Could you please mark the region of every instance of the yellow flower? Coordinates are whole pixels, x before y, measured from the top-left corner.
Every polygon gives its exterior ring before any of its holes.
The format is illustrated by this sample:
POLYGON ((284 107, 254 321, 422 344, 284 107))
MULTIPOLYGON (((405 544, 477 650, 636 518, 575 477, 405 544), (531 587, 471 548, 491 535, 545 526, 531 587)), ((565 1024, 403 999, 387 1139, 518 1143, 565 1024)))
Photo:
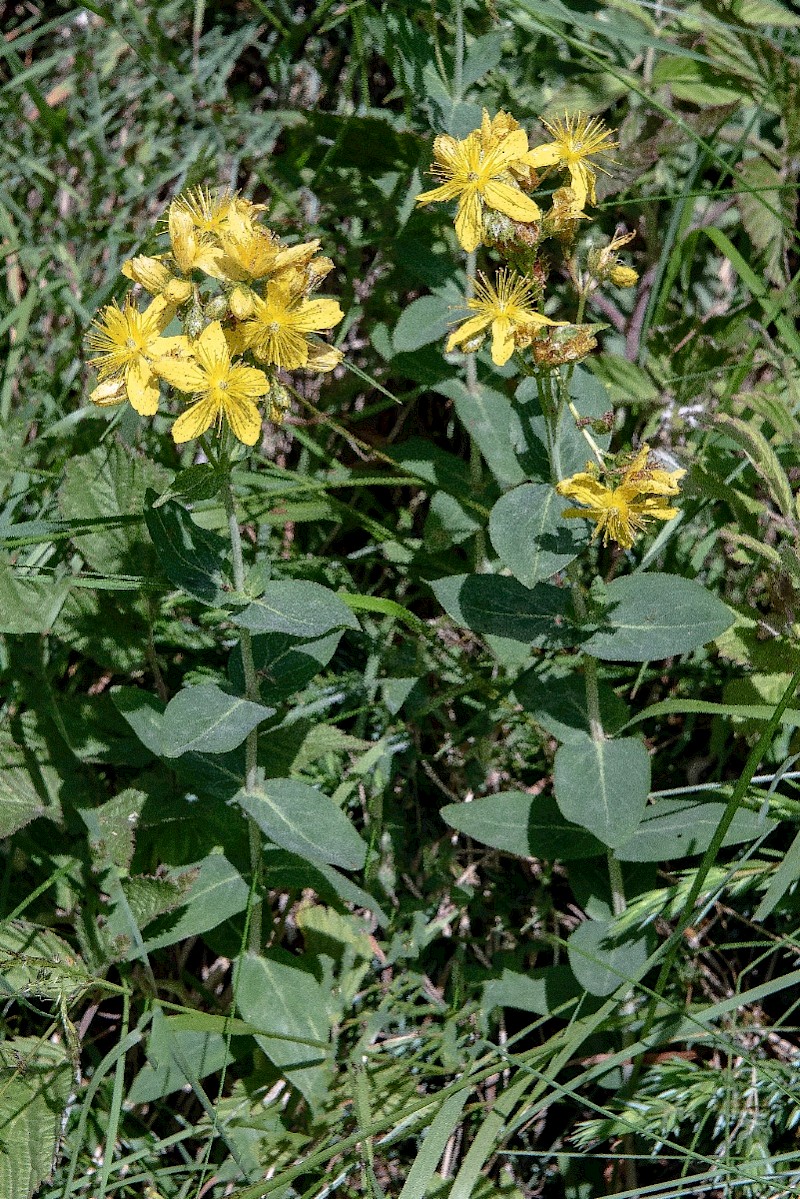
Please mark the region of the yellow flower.
POLYGON ((192 293, 192 286, 189 281, 176 277, 165 264, 161 256, 138 256, 123 263, 121 269, 122 274, 143 287, 153 296, 162 296, 171 304, 178 306, 188 300, 192 293))
POLYGON ((180 338, 161 338, 161 332, 171 318, 172 309, 162 297, 155 298, 144 312, 139 311, 129 296, 121 310, 116 303, 104 307, 87 336, 87 345, 97 354, 90 362, 97 372, 101 385, 93 391, 90 398, 103 407, 122 398, 120 389, 123 384, 130 402, 139 415, 154 415, 158 409, 159 385, 152 367, 153 359, 172 351, 180 338), (109 382, 118 385, 111 389, 109 382))
POLYGON ((623 472, 619 484, 612 488, 599 481, 597 467, 592 463, 587 463, 586 470, 560 482, 556 488, 558 494, 576 500, 585 507, 564 509, 562 517, 591 519, 596 522, 593 539, 602 533, 604 546, 611 539, 625 549, 632 547, 636 534, 651 520, 669 520, 676 516, 679 510, 668 505, 662 497, 680 494, 678 481, 686 472, 681 469, 670 471, 648 466, 649 447, 644 444, 623 472))
POLYGON ((219 234, 224 231, 234 214, 251 217, 264 210, 266 206, 256 204, 226 189, 220 190, 199 186, 178 196, 173 203, 191 217, 194 226, 203 233, 219 234))
POLYGON ((563 121, 542 122, 554 140, 527 152, 521 161, 534 168, 559 166, 569 171, 571 188, 574 194, 574 214, 581 214, 586 203, 596 204, 596 169, 604 169, 591 163, 590 159, 605 155, 618 144, 612 140, 612 134, 600 119, 578 112, 575 116, 565 115, 563 121))
MULTIPOLYGON (((517 129, 505 134, 489 151, 484 151, 481 130, 472 131, 462 142, 448 135, 438 135, 434 143, 434 157, 436 161, 433 171, 442 181, 440 185, 417 196, 416 202, 422 205, 439 201, 458 200, 455 228, 459 243, 468 252, 477 248, 483 237, 483 207, 498 211, 518 222, 539 221, 541 214, 538 206, 511 181, 510 167, 516 163, 527 163, 527 136, 523 130, 517 129)), ((490 129, 487 136, 491 142, 494 137, 490 129)))
POLYGON ((168 226, 173 256, 181 274, 188 275, 194 270, 198 269, 215 278, 225 278, 224 272, 220 267, 223 251, 213 240, 209 233, 198 231, 191 214, 180 199, 172 202, 168 214, 168 226))
POLYGON ((253 296, 252 316, 242 327, 245 343, 259 360, 277 367, 291 370, 308 365, 310 352, 308 334, 317 334, 332 328, 343 318, 343 312, 336 301, 327 299, 307 300, 276 279, 267 284, 266 298, 253 296))
POLYGON ((165 357, 154 363, 157 373, 179 391, 194 393, 197 398, 195 403, 178 417, 172 428, 173 438, 178 445, 202 435, 214 424, 219 427, 224 416, 238 440, 249 446, 255 445, 261 430, 261 415, 254 400, 269 393, 270 385, 265 373, 252 367, 232 362, 229 348, 219 320, 208 325, 193 343, 185 339, 183 348, 191 353, 191 358, 165 357))
POLYGON ((531 327, 562 325, 566 323, 552 320, 534 310, 534 289, 531 283, 516 273, 503 269, 496 273, 496 287, 482 275, 475 281, 475 296, 466 300, 466 307, 478 314, 469 318, 450 334, 446 346, 447 352, 474 339, 491 326, 492 340, 492 359, 495 364, 502 365, 511 357, 515 347, 515 336, 521 333, 530 334, 531 327))

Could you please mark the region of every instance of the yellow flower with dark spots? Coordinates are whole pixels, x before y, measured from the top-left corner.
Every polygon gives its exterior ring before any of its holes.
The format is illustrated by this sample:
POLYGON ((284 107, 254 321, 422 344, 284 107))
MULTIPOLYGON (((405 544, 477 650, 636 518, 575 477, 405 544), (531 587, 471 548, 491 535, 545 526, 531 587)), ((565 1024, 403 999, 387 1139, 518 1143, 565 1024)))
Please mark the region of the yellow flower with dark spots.
POLYGON ((96 356, 89 361, 97 372, 101 385, 92 392, 90 399, 102 406, 123 400, 123 387, 131 404, 140 415, 154 415, 158 409, 159 393, 158 380, 153 371, 153 360, 173 351, 180 338, 162 338, 162 331, 171 318, 173 309, 161 296, 154 299, 144 312, 140 312, 129 296, 122 308, 114 303, 103 308, 87 336, 87 344, 96 356))
POLYGON ((258 360, 279 368, 290 370, 309 365, 310 346, 309 335, 328 331, 341 321, 343 314, 338 302, 328 299, 308 300, 277 280, 272 280, 267 284, 266 297, 253 296, 252 317, 241 326, 246 345, 258 360))
POLYGON ((490 129, 485 135, 488 144, 495 142, 491 149, 484 150, 484 139, 481 130, 476 130, 460 141, 449 135, 438 135, 434 142, 435 164, 431 171, 442 180, 438 186, 417 196, 415 201, 421 205, 441 201, 458 200, 455 228, 459 243, 468 252, 476 249, 483 239, 483 216, 485 207, 500 212, 515 221, 528 223, 540 220, 541 212, 535 202, 516 185, 510 172, 513 164, 527 161, 528 141, 523 129, 514 129, 501 137, 490 129))
POLYGON ((680 494, 678 481, 686 472, 681 469, 670 471, 648 465, 649 448, 645 443, 624 470, 618 486, 610 487, 600 481, 598 467, 592 463, 587 463, 586 470, 560 482, 556 488, 558 494, 577 501, 584 507, 567 509, 562 512, 562 517, 590 519, 595 522, 593 539, 602 534, 603 546, 612 540, 625 549, 631 548, 637 534, 652 520, 668 521, 677 515, 680 510, 669 505, 664 497, 680 494))
POLYGON ((592 160, 606 156, 616 145, 611 132, 600 119, 577 113, 573 116, 566 114, 563 120, 542 121, 553 140, 531 150, 521 157, 524 163, 536 169, 551 167, 560 167, 568 171, 570 178, 570 186, 574 194, 574 214, 581 214, 586 203, 596 204, 596 171, 605 169, 592 160))
POLYGON ((491 358, 496 365, 504 365, 513 353, 517 337, 523 334, 530 337, 531 331, 537 327, 563 325, 567 323, 554 321, 538 312, 534 306, 535 291, 532 283, 514 272, 503 269, 496 273, 496 282, 494 286, 481 274, 475 282, 475 296, 466 300, 465 306, 476 314, 466 320, 449 335, 445 351, 450 352, 456 347, 473 341, 490 329, 492 337, 491 358))
POLYGON ((172 427, 172 435, 177 445, 198 437, 214 425, 219 429, 224 417, 239 441, 249 446, 255 445, 261 432, 262 418, 255 400, 269 393, 270 385, 265 373, 255 368, 234 362, 219 320, 208 325, 195 341, 182 338, 181 355, 161 358, 153 365, 158 375, 179 391, 195 394, 196 399, 192 406, 180 415, 172 427))

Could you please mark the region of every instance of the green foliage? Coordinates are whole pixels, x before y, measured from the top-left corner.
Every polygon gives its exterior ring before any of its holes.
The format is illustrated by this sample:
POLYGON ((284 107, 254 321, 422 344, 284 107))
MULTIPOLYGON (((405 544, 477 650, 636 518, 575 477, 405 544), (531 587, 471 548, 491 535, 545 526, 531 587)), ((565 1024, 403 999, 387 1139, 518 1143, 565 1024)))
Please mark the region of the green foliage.
MULTIPOLYGON (((14 1199, 109 1196, 460 1199, 569 1199, 598 1193, 788 1195, 799 1188, 795 994, 800 857, 798 777, 800 339, 797 332, 798 16, 778 0, 662 6, 522 0, 494 3, 147 3, 3 7, 0 97, 6 152, 0 164, 0 426, 0 986, 0 1193, 14 1199), (288 412, 245 458, 216 435, 176 448, 165 416, 92 406, 84 336, 97 311, 128 290, 121 263, 163 252, 162 215, 173 196, 195 186, 239 188, 290 246, 318 237, 345 317, 335 334, 344 363, 326 375, 286 375, 288 412), (566 113, 596 113, 619 141, 577 230, 529 247, 502 238, 465 257, 453 232, 454 204, 414 205, 429 185, 434 134, 466 138, 485 109, 511 111, 537 145, 566 113), (536 275, 543 312, 575 324, 495 365, 489 341, 469 355, 442 352, 476 268, 491 277, 503 262, 536 275), (649 493, 681 511, 617 540, 589 509, 581 520, 557 485, 594 467, 608 498, 647 444, 646 470, 683 475, 679 492, 649 493), (619 221, 638 234, 621 252, 642 276, 637 288, 586 286, 619 221), (578 327, 600 344, 547 365, 578 327)), ((545 212, 571 175, 554 167, 533 188, 545 212)))

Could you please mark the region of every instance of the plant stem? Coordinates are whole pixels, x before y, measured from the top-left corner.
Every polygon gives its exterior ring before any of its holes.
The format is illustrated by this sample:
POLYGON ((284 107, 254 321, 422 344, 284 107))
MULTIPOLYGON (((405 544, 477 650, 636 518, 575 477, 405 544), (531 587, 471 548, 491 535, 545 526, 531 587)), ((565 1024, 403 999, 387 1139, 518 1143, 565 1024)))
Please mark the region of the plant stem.
MULTIPOLYGON (((470 448, 469 471, 470 486, 473 496, 479 495, 482 484, 482 455, 475 439, 470 434, 470 448)), ((465 386, 470 395, 477 396, 479 387, 477 375, 477 360, 475 354, 467 354, 465 366, 465 386)), ((486 558, 486 541, 484 531, 482 527, 475 532, 475 569, 478 573, 483 571, 486 558)), ((477 255, 474 250, 467 253, 466 264, 467 281, 465 295, 467 300, 474 296, 477 255)))
MULTIPOLYGON (((251 917, 249 936, 249 949, 254 952, 260 952, 262 936, 262 908, 261 887, 263 868, 262 833, 252 817, 248 816, 250 861, 254 884, 255 901, 251 917)), ((230 464, 228 461, 223 494, 230 538, 234 585, 238 593, 244 591, 245 579, 241 534, 236 514, 234 493, 231 481, 230 464)), ((252 648, 252 636, 249 630, 241 629, 240 646, 245 684, 246 699, 260 704, 260 695, 252 648)), ((245 748, 246 756, 246 768, 245 785, 248 791, 253 790, 257 782, 258 731, 256 726, 248 735, 245 748)))
POLYGON ((463 71, 465 47, 464 24, 464 11, 463 0, 455 0, 455 35, 453 89, 453 98, 457 101, 462 100, 463 86, 463 71))

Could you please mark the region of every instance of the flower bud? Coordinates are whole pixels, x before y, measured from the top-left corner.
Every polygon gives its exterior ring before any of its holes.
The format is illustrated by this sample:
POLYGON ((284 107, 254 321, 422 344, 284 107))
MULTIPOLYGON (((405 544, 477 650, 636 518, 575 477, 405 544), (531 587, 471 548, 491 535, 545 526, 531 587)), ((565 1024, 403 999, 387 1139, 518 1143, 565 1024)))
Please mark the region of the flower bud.
POLYGON ((639 278, 638 272, 632 268, 624 265, 616 265, 610 272, 609 277, 610 281, 616 286, 622 288, 630 288, 635 287, 638 282, 639 278))
POLYGON ((205 316, 210 321, 221 320, 227 315, 228 307, 228 303, 225 295, 218 295, 211 299, 205 308, 205 316))

